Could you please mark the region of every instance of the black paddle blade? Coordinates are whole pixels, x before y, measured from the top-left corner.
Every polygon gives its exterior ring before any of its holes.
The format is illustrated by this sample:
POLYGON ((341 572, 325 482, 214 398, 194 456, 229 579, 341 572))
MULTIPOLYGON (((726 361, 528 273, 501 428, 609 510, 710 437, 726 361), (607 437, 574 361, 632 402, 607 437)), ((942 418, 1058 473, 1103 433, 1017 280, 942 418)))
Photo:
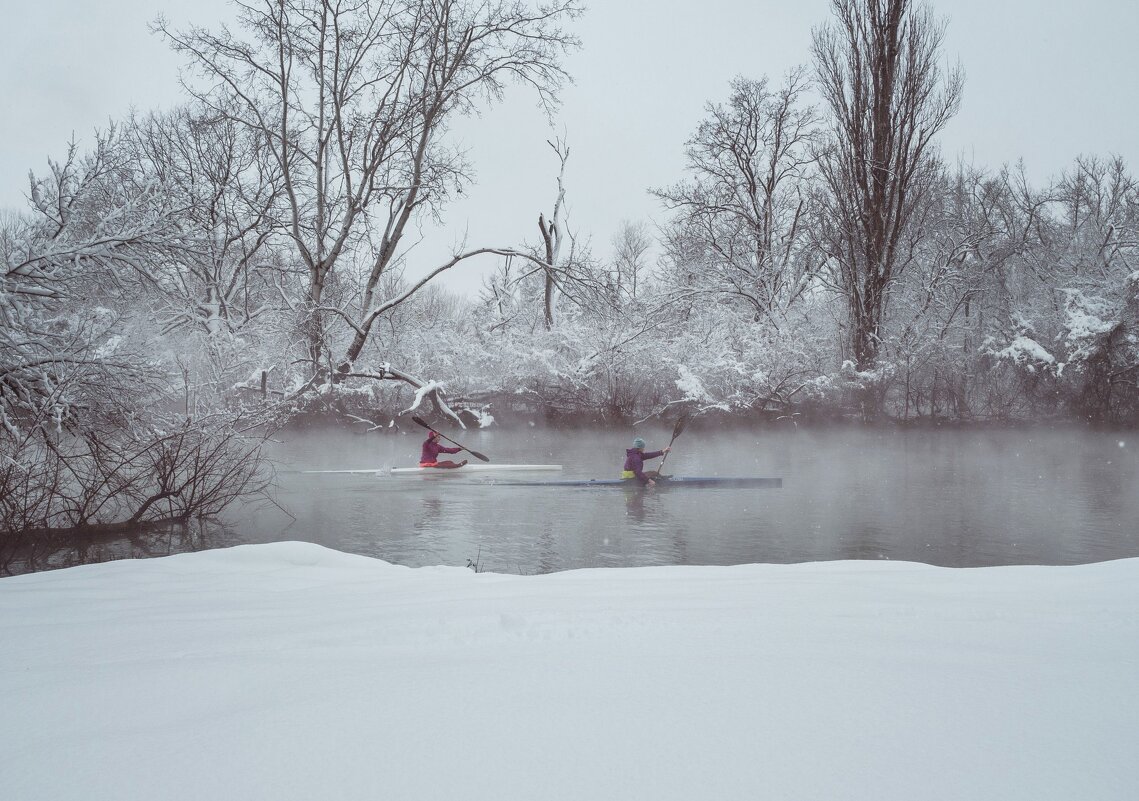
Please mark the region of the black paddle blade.
POLYGON ((478 452, 464 446, 459 446, 464 448, 467 452, 476 458, 484 462, 490 462, 489 458, 482 454, 478 452))
POLYGON ((688 423, 689 418, 688 415, 682 415, 677 421, 673 428, 672 439, 674 440, 684 431, 688 423))
POLYGON ((421 418, 417 416, 412 416, 412 420, 419 425, 430 430, 431 430, 431 426, 428 424, 421 418))

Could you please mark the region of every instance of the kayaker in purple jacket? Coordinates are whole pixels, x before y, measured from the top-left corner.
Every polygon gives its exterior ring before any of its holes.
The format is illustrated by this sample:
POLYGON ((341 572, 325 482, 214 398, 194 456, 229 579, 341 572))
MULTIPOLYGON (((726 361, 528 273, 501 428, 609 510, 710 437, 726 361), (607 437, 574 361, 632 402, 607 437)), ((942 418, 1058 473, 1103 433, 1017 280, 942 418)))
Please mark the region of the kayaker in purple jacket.
POLYGON ((655 486, 655 478, 659 477, 657 471, 644 471, 643 466, 644 460, 660 457, 669 452, 672 448, 666 447, 661 451, 648 452, 644 451, 646 444, 642 438, 638 437, 633 440, 633 447, 626 450, 626 457, 621 477, 623 479, 639 481, 643 486, 655 486))
POLYGON ((447 460, 439 461, 437 456, 441 453, 454 454, 460 452, 464 449, 457 447, 448 447, 441 444, 438 440, 439 436, 438 432, 431 430, 422 446, 421 457, 419 467, 446 468, 457 468, 467 464, 465 459, 458 463, 447 460))

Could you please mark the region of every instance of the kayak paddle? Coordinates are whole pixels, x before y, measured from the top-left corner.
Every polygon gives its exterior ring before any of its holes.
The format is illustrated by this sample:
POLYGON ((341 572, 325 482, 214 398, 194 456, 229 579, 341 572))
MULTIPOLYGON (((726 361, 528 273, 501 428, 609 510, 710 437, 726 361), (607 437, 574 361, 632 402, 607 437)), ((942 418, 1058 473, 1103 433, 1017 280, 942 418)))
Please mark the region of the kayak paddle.
MULTIPOLYGON (((489 458, 484 455, 461 444, 439 433, 440 438, 444 439, 456 446, 466 451, 476 458, 484 462, 490 462, 489 458)), ((437 431, 431 426, 418 416, 413 416, 412 420, 419 425, 431 431, 437 431)))
MULTIPOLYGON (((675 440, 684 430, 688 421, 688 415, 683 415, 676 421, 668 447, 670 448, 675 440)), ((661 469, 668 457, 669 453, 665 453, 657 470, 659 476, 661 469)))

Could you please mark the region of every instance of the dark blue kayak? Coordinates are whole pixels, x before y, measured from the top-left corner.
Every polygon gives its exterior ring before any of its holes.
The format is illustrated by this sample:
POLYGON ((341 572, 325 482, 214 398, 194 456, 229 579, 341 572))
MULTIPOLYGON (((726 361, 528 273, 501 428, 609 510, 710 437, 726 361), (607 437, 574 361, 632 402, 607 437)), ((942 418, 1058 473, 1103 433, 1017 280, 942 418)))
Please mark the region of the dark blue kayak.
MULTIPOLYGON (((673 476, 656 480, 656 488, 677 487, 726 487, 749 488, 782 488, 782 478, 673 476)), ((641 488, 635 480, 627 479, 560 479, 562 480, 510 481, 493 481, 496 486, 575 487, 618 487, 641 488)))

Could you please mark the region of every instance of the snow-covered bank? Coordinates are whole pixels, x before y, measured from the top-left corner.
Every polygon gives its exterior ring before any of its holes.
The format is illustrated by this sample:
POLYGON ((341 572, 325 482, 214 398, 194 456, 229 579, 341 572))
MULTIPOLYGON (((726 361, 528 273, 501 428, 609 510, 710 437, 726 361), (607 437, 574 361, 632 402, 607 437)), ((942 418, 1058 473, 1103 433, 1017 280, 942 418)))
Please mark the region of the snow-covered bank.
POLYGON ((407 569, 302 543, 277 543, 146 560, 100 564, 0 580, 0 796, 15 801, 342 799, 859 799, 890 800, 1139 799, 1139 760, 1134 759, 1139 712, 1139 559, 1072 567, 1012 567, 959 570, 880 562, 584 570, 532 577, 474 573, 462 568, 407 569))

